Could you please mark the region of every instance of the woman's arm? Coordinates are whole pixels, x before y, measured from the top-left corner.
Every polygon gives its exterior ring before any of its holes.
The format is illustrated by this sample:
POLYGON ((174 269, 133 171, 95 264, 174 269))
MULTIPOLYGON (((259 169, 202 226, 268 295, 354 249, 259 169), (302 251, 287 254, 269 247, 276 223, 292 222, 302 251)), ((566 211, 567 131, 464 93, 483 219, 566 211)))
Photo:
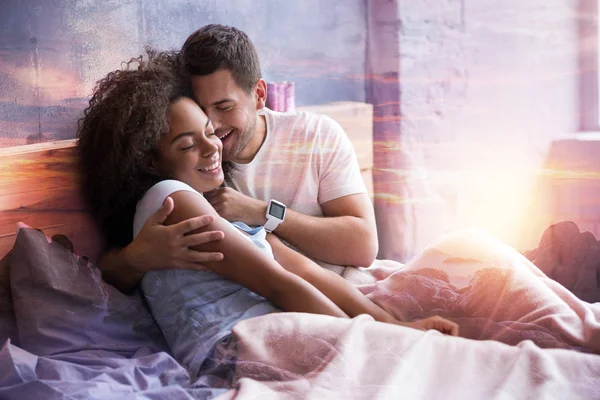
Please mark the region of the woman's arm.
POLYGON ((458 335, 459 329, 457 324, 444 318, 437 316, 410 322, 401 322, 363 295, 357 288, 340 276, 318 265, 308 258, 294 250, 289 248, 276 236, 268 233, 267 239, 271 246, 276 259, 287 270, 301 277, 316 287, 351 317, 363 314, 369 314, 377 321, 395 324, 421 330, 433 329, 454 336, 458 335))
POLYGON ((188 234, 201 227, 207 226, 214 220, 214 216, 201 216, 167 227, 162 225, 173 209, 173 199, 167 198, 159 209, 148 219, 135 239, 124 248, 113 248, 106 251, 102 256, 99 263, 103 278, 106 282, 114 286, 123 293, 129 293, 136 287, 146 272, 162 269, 203 269, 203 263, 209 260, 218 261, 222 259, 222 253, 206 253, 190 250, 188 246, 192 246, 223 239, 223 232, 205 232, 193 235, 188 234))
POLYGON ((361 293, 357 288, 340 276, 333 272, 321 267, 305 256, 294 250, 288 247, 276 236, 272 234, 267 234, 267 240, 271 245, 275 258, 284 268, 306 280, 317 288, 343 310, 347 314, 352 317, 362 314, 370 314, 376 321, 399 324, 400 322, 361 293))
POLYGON ((205 198, 195 193, 187 191, 178 191, 170 195, 175 205, 174 209, 165 222, 166 225, 175 224, 187 219, 200 215, 213 215, 215 221, 195 232, 214 231, 223 231, 224 239, 220 241, 194 246, 193 249, 205 252, 217 252, 222 253, 224 257, 222 261, 214 262, 204 262, 203 265, 225 278, 236 282, 266 298, 285 311, 303 312, 329 315, 339 317, 348 317, 344 312, 322 293, 313 286, 298 276, 285 270, 281 265, 258 249, 232 226, 221 218, 205 198))

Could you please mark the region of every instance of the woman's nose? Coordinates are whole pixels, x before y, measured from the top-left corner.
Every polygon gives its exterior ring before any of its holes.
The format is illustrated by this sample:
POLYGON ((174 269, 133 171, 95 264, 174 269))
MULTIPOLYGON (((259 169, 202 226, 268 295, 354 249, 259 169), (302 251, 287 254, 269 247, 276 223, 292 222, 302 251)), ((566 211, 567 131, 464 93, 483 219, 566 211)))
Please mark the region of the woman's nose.
POLYGON ((211 157, 214 154, 218 151, 218 147, 214 140, 211 140, 205 137, 202 142, 201 149, 201 153, 202 157, 207 158, 211 157))

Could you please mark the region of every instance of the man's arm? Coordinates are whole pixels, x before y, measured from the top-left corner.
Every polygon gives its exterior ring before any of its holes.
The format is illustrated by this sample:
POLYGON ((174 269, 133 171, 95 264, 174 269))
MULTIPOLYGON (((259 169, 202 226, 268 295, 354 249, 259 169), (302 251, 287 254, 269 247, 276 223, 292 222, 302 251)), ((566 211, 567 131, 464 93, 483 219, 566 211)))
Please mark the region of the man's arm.
POLYGON ((310 257, 335 265, 370 266, 374 261, 378 251, 378 241, 374 214, 370 199, 367 194, 353 194, 329 201, 321 205, 325 217, 313 217, 288 209, 284 221, 273 232, 278 236, 296 247, 302 252, 310 257))
POLYGON ((193 269, 203 268, 201 263, 221 260, 224 256, 218 252, 201 252, 190 249, 189 247, 223 239, 223 231, 208 231, 200 233, 190 234, 194 230, 205 227, 214 221, 214 216, 207 215, 194 218, 169 226, 164 226, 163 223, 173 210, 174 204, 172 198, 167 198, 161 208, 150 217, 134 241, 124 248, 120 249, 112 248, 102 255, 99 264, 104 280, 122 292, 127 293, 134 289, 147 271, 172 268, 193 269))
MULTIPOLYGON (((373 207, 370 199, 366 193, 360 193, 340 197, 326 202, 321 205, 325 217, 314 217, 297 212, 287 208, 285 220, 273 231, 276 235, 293 245, 309 257, 335 265, 370 266, 375 259, 378 251, 378 240, 373 207)), ((231 188, 225 187, 204 194, 220 215, 230 221, 242 221, 250 225, 264 225, 266 221, 265 215, 267 207, 267 202, 251 198, 231 188)))
POLYGON ((127 261, 127 257, 123 253, 125 249, 112 248, 105 252, 101 258, 98 265, 101 270, 104 281, 113 286, 123 293, 128 293, 132 291, 143 277, 144 273, 136 269, 127 261))

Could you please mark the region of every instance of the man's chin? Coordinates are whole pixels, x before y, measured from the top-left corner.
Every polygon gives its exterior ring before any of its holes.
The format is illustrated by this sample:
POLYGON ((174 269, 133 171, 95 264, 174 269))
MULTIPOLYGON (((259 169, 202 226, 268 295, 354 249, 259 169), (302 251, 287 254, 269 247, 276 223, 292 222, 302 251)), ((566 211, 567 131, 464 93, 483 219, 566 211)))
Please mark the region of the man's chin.
POLYGON ((243 149, 227 148, 223 148, 222 153, 222 161, 225 161, 238 162, 243 149))
POLYGON ((229 153, 227 153, 223 152, 221 158, 222 156, 222 162, 229 162, 233 161, 234 157, 229 153))
POLYGON ((223 143, 222 153, 221 158, 222 156, 222 161, 234 161, 234 160, 239 153, 239 151, 235 151, 235 144, 237 143, 231 142, 227 143, 223 143))

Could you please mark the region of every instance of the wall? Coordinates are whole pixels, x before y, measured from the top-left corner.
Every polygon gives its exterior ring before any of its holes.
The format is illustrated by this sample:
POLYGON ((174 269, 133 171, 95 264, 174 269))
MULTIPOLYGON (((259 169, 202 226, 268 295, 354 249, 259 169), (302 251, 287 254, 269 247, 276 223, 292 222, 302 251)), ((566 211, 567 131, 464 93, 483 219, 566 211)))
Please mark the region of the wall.
POLYGON ((406 260, 441 233, 463 227, 478 226, 521 250, 536 245, 542 230, 548 223, 545 194, 539 187, 539 180, 546 172, 548 151, 554 139, 575 133, 578 122, 578 70, 577 3, 571 0, 505 0, 424 0, 398 1, 372 0, 369 7, 370 49, 377 59, 370 61, 369 72, 380 79, 368 89, 367 98, 374 102, 377 111, 375 164, 379 167, 375 179, 378 207, 378 225, 382 241, 380 257, 406 260), (396 100, 390 94, 399 87, 396 100))
POLYGON ((204 0, 124 0, 120 1, 0 0, 0 148, 45 140, 71 138, 75 136, 76 122, 96 81, 120 66, 121 62, 141 53, 144 44, 149 44, 163 49, 180 47, 191 32, 207 23, 221 23, 235 26, 247 32, 259 50, 264 76, 268 80, 294 80, 297 84, 297 105, 319 104, 340 100, 365 101, 364 69, 366 28, 364 0, 337 0, 333 1, 309 0, 294 2, 283 0, 232 0, 228 1, 204 0))
POLYGON ((382 257, 406 260, 439 234, 459 227, 480 226, 520 249, 533 246, 550 218, 544 210, 547 200, 537 181, 553 167, 547 151, 556 138, 576 132, 578 119, 577 10, 576 0, 396 0, 306 0, 298 3, 281 0, 192 1, 180 0, 78 1, 0 0, 0 147, 75 136, 75 122, 95 81, 149 44, 162 48, 177 48, 193 30, 211 21, 235 25, 247 32, 258 47, 267 80, 296 80, 299 106, 341 100, 369 101, 375 104, 375 198, 382 257))

